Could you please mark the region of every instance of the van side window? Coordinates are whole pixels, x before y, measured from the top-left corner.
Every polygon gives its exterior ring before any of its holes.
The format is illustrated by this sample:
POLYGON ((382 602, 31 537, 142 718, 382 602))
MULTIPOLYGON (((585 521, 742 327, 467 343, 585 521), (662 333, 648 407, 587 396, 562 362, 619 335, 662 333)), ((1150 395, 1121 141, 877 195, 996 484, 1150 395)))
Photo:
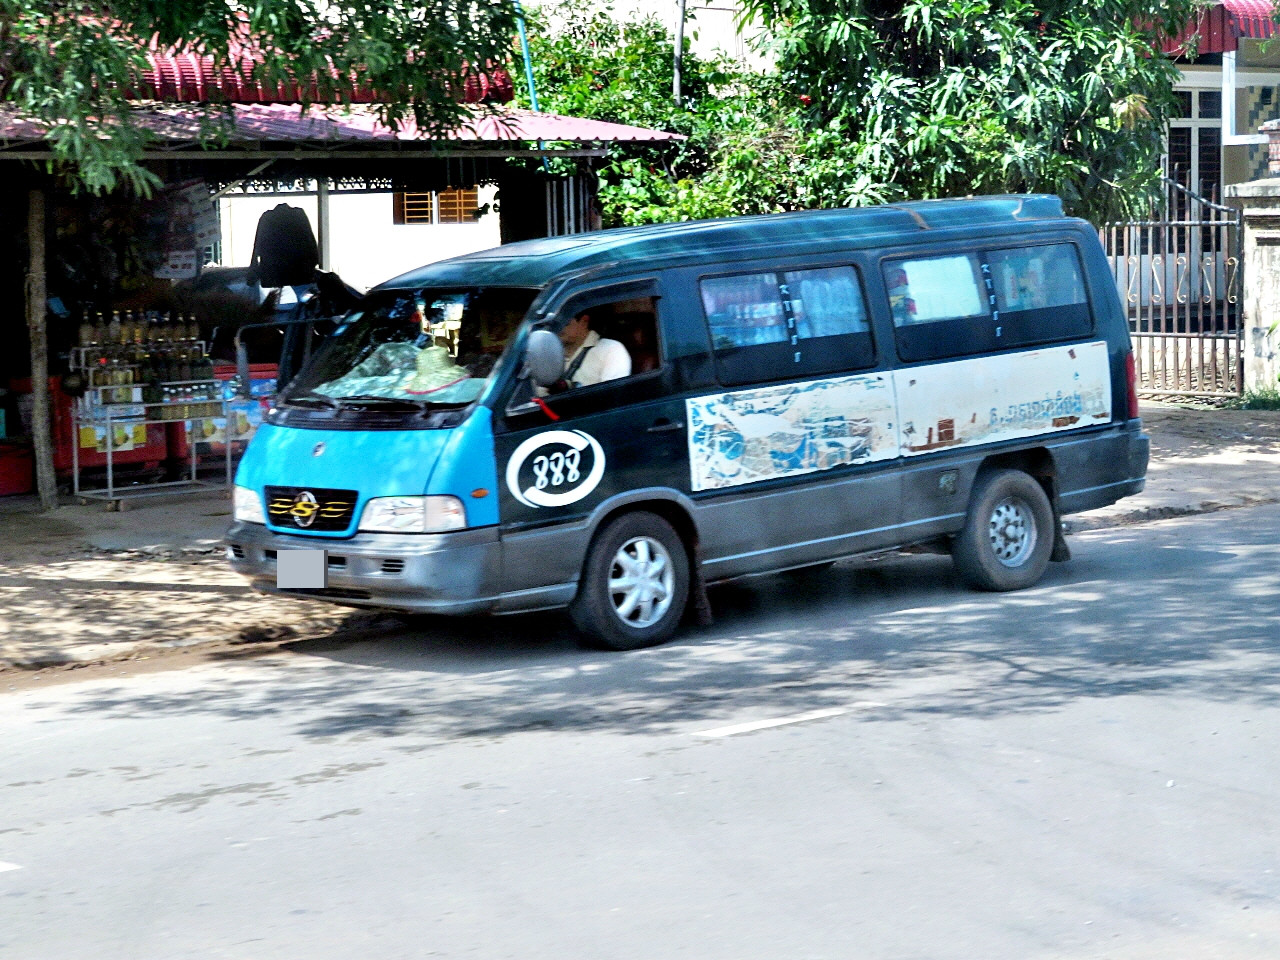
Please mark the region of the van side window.
POLYGON ((789 338, 781 295, 774 272, 702 280, 701 293, 712 336, 713 349, 719 350, 785 341, 789 338))
POLYGON ((1010 346, 1080 338, 1092 333, 1092 320, 1077 252, 1072 244, 1062 243, 993 251, 987 255, 995 292, 999 323, 1003 326, 1002 337, 1010 346))
POLYGON ((967 254, 885 262, 883 272, 900 356, 907 361, 945 359, 1040 343, 1060 342, 1090 336, 1093 324, 1078 254, 1073 244, 1059 243, 995 250, 980 254, 967 254))
POLYGON ((742 384, 863 368, 874 364, 875 355, 862 285, 855 269, 847 266, 702 279, 699 285, 711 335, 718 377, 724 384, 742 384))
POLYGON ((989 302, 979 258, 974 253, 921 259, 888 261, 882 266, 900 354, 904 360, 929 360, 995 350, 989 302))

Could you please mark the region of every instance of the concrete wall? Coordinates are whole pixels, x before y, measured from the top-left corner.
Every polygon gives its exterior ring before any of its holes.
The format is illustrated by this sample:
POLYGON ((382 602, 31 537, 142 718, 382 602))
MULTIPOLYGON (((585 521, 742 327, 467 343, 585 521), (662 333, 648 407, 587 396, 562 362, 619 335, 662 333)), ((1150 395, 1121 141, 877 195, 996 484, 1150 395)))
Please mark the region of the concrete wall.
MULTIPOLYGON (((331 268, 354 287, 366 289, 399 274, 434 261, 500 245, 498 214, 491 212, 470 224, 393 225, 393 194, 373 194, 330 195, 330 234, 331 268)), ((315 231, 317 227, 317 198, 313 196, 267 197, 254 196, 223 198, 220 202, 223 266, 247 266, 250 262, 258 220, 262 213, 282 202, 306 210, 315 231)), ((482 207, 494 201, 495 187, 480 187, 479 200, 482 207)))
POLYGON ((1272 327, 1280 323, 1280 177, 1232 185, 1227 188, 1228 202, 1242 209, 1244 221, 1243 259, 1244 273, 1244 334, 1243 353, 1245 390, 1276 389, 1280 372, 1280 326, 1273 332, 1272 327))

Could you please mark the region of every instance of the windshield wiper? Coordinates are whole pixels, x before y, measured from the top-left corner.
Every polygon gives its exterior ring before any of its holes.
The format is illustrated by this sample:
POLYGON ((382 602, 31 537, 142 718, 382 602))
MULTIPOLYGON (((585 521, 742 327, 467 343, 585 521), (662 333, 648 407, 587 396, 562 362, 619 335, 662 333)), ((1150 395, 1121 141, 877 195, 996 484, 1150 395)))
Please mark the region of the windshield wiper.
POLYGON ((341 397, 338 402, 343 407, 352 404, 370 404, 395 405, 416 410, 422 409, 423 401, 406 398, 401 398, 372 395, 353 395, 341 397))
POLYGON ((284 399, 285 403, 305 405, 314 402, 334 410, 341 410, 343 405, 335 398, 309 390, 288 395, 284 399))

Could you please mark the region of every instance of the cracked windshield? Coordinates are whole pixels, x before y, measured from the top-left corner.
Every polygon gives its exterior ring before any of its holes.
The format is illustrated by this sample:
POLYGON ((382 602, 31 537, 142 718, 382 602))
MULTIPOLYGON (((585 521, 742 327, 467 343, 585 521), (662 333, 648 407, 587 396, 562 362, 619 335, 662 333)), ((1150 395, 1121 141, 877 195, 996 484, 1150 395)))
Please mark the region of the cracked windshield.
POLYGON ((351 315, 327 342, 293 384, 287 399, 327 398, 331 400, 398 401, 421 404, 466 405, 479 398, 494 367, 536 295, 537 290, 505 288, 428 288, 408 293, 399 291, 371 309, 351 315))

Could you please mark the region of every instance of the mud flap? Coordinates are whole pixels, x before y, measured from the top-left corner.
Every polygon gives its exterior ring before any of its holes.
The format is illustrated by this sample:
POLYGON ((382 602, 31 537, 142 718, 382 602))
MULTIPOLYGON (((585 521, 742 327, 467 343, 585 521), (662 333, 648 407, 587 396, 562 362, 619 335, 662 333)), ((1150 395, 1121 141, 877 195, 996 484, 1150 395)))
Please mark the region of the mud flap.
POLYGON ((694 622, 699 626, 705 627, 713 625, 714 619, 702 572, 702 565, 703 557, 700 543, 695 543, 693 551, 690 581, 690 598, 694 622))
POLYGON ((1052 551, 1049 558, 1050 562, 1065 562, 1071 559, 1070 549, 1065 537, 1065 525, 1060 512, 1055 483, 1054 488, 1054 494, 1052 502, 1055 533, 1052 551))

